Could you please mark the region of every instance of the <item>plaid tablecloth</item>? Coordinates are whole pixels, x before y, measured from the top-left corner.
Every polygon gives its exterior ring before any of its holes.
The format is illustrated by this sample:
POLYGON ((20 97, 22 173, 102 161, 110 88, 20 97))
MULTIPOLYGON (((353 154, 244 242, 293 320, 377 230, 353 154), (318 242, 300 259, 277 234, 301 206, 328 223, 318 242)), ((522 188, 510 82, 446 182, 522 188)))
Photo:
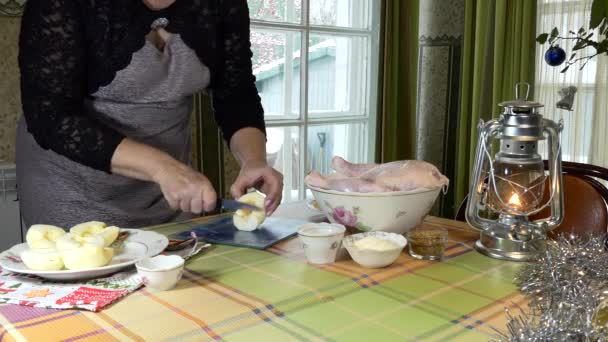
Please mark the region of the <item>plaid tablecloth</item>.
MULTIPOLYGON (((462 223, 430 217, 423 224, 444 226, 449 229, 451 239, 445 260, 441 262, 416 261, 403 252, 397 263, 386 269, 363 269, 350 260, 342 260, 333 265, 315 266, 307 264, 297 238, 286 241, 266 251, 222 246, 215 246, 207 252, 188 261, 184 277, 174 290, 162 292, 141 289, 114 305, 98 313, 73 310, 52 310, 10 305, 0 305, 0 341, 98 341, 203 341, 208 340, 245 341, 355 341, 454 340, 470 341, 491 339, 505 324, 504 307, 514 308, 525 304, 525 299, 511 281, 521 264, 496 260, 480 255, 470 247, 479 235, 462 223)), ((206 219, 202 218, 193 221, 150 228, 165 234, 179 232, 206 219)))

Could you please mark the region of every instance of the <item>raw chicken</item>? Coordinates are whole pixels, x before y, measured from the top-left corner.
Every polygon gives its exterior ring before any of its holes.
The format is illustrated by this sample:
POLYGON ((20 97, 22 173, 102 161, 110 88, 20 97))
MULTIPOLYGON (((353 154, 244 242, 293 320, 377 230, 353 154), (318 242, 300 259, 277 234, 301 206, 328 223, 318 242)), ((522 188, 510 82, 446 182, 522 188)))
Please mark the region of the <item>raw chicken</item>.
POLYGON ((408 191, 423 188, 433 189, 448 186, 449 180, 433 165, 423 161, 414 160, 398 161, 382 164, 356 164, 350 163, 340 157, 334 157, 332 161, 332 168, 337 171, 337 175, 323 176, 315 170, 305 178, 306 184, 315 187, 346 192, 359 192, 364 193, 375 192, 408 191))

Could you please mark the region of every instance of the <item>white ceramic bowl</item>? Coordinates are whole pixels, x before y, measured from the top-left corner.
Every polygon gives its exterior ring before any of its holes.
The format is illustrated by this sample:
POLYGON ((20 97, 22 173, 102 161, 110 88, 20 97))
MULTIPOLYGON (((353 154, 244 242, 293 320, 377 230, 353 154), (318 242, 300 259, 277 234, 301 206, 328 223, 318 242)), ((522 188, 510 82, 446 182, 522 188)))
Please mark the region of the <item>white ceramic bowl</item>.
POLYGON ((335 262, 337 253, 341 246, 341 242, 344 236, 346 230, 344 226, 339 224, 317 223, 309 223, 298 228, 298 235, 306 255, 308 262, 315 264, 325 264, 335 262))
POLYGON ((355 262, 364 267, 371 268, 376 268, 385 267, 393 263, 400 255, 407 243, 407 240, 401 235, 393 233, 377 231, 369 232, 351 235, 343 239, 343 244, 355 262), (387 240, 393 243, 395 247, 389 250, 361 249, 356 245, 356 241, 371 236, 383 240, 387 240))
POLYGON ((176 255, 159 255, 152 258, 147 258, 140 261, 135 264, 139 275, 142 276, 144 284, 148 287, 160 290, 168 290, 174 287, 180 280, 183 274, 184 264, 185 260, 181 257, 176 255))
POLYGON ((365 193, 343 192, 329 190, 308 186, 328 220, 333 223, 339 223, 344 225, 351 231, 384 231, 403 234, 421 223, 424 218, 431 210, 442 188, 432 189, 423 189, 412 191, 399 191, 383 193, 365 193))

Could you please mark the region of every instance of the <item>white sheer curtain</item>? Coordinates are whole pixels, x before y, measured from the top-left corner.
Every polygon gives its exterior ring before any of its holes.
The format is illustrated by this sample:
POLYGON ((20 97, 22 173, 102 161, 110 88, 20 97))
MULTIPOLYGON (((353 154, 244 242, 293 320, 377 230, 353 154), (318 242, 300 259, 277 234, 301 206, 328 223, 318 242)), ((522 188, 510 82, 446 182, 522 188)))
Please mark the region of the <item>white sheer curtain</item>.
MULTIPOLYGON (((549 45, 537 45, 536 57, 536 100, 546 105, 543 111, 544 116, 557 121, 563 118, 564 124, 564 129, 562 133, 562 156, 564 160, 588 163, 608 167, 608 64, 607 57, 603 55, 595 57, 587 63, 583 70, 579 70, 581 64, 577 63, 569 68, 564 74, 560 72, 566 64, 554 68, 545 63, 544 54, 549 45), (560 98, 558 91, 562 88, 572 85, 578 87, 572 112, 555 107, 560 98)), ((589 18, 592 0, 538 0, 537 23, 537 34, 550 32, 555 26, 560 30, 560 36, 565 36, 569 30, 576 32, 581 27, 588 28, 589 18)), ((574 44, 574 40, 561 40, 559 44, 566 52, 569 59, 574 44)), ((577 52, 577 57, 590 54, 595 50, 590 49, 577 52)))

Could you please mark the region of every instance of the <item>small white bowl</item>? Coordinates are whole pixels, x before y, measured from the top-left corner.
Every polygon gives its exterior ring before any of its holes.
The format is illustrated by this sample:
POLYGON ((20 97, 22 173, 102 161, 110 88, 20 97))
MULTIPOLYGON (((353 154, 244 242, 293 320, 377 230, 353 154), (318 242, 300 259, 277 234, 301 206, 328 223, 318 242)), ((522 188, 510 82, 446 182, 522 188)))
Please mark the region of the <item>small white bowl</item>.
POLYGON ((397 259, 407 243, 407 241, 404 236, 393 233, 378 231, 374 231, 347 236, 343 241, 344 247, 345 247, 355 262, 364 267, 371 268, 378 268, 385 267, 392 264, 397 259), (371 236, 383 240, 387 240, 393 243, 395 247, 389 250, 360 249, 354 242, 369 236, 371 236))
POLYGON ((174 287, 178 283, 182 276, 184 267, 185 260, 181 257, 176 255, 159 255, 151 258, 146 258, 140 261, 135 264, 139 275, 142 276, 144 284, 148 287, 159 290, 168 290, 174 287))
POLYGON ((308 262, 315 264, 325 264, 335 262, 338 250, 340 249, 342 239, 344 236, 346 229, 343 225, 339 224, 317 223, 312 223, 301 226, 298 230, 298 235, 304 249, 308 262))

